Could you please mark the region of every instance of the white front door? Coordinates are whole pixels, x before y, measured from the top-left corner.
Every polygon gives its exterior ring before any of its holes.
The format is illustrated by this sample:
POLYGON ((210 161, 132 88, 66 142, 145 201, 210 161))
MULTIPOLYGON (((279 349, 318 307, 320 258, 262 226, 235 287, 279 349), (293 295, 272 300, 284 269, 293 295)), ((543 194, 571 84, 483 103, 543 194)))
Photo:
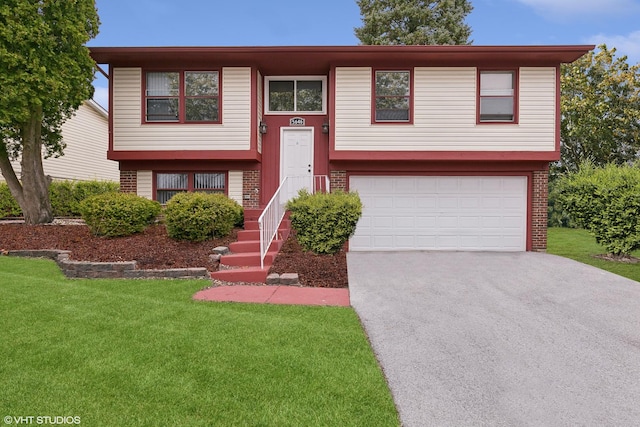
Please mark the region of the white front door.
POLYGON ((287 185, 283 190, 286 201, 295 197, 300 189, 305 188, 312 193, 313 175, 313 128, 305 127, 297 128, 281 128, 281 154, 280 181, 288 176, 287 185))

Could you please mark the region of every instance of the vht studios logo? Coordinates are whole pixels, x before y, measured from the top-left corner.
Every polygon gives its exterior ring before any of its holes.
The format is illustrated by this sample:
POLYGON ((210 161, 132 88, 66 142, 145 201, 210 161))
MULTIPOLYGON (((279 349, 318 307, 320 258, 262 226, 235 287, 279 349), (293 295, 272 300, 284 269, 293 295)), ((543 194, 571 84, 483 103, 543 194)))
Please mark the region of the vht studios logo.
POLYGON ((81 422, 81 416, 5 416, 3 420, 6 425, 55 425, 79 425, 81 422))

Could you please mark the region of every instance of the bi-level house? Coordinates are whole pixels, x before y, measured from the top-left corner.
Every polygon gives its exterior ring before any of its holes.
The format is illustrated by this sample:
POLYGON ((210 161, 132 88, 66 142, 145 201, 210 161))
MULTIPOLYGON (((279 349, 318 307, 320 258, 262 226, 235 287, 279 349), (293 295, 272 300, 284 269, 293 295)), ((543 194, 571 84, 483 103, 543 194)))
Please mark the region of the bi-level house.
POLYGON ((365 210, 349 246, 351 251, 427 249, 440 250, 536 251, 546 248, 547 183, 549 162, 560 159, 560 64, 575 61, 594 46, 317 46, 303 47, 91 47, 96 63, 110 65, 110 133, 108 158, 119 162, 121 188, 165 203, 176 191, 220 191, 244 205, 248 215, 258 215, 285 178, 307 177, 308 186, 359 191, 365 210))

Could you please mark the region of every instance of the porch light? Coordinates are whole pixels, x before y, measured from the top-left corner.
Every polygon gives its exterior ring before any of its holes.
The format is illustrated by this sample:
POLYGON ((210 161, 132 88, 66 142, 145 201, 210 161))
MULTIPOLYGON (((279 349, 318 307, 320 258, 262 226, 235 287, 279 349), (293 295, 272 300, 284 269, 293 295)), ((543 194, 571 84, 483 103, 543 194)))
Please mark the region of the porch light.
POLYGON ((322 133, 324 134, 328 134, 329 132, 329 124, 328 122, 324 122, 322 125, 322 133))
POLYGON ((259 126, 259 130, 260 134, 266 134, 268 129, 267 125, 264 121, 260 121, 259 126))

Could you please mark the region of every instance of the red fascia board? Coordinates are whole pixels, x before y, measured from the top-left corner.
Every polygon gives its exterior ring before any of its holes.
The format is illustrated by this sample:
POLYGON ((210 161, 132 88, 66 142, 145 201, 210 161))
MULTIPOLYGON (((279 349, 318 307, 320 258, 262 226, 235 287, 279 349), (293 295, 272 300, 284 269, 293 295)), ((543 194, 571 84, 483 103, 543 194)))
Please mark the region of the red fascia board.
POLYGON ((556 66, 561 63, 570 63, 596 47, 593 45, 557 45, 553 46, 282 46, 260 47, 90 47, 92 58, 99 64, 108 64, 112 66, 147 67, 160 67, 175 66, 178 62, 184 66, 252 66, 262 69, 265 74, 284 72, 291 73, 325 73, 333 66, 392 66, 397 67, 416 66, 556 66))
POLYGON ((539 161, 550 162, 560 160, 560 153, 557 151, 418 151, 403 152, 393 151, 360 151, 334 150, 330 152, 330 162, 339 161, 539 161))
POLYGON ((346 170, 350 174, 389 176, 438 175, 482 175, 519 174, 549 169, 549 162, 541 161, 393 161, 383 162, 371 161, 367 162, 357 161, 338 161, 331 163, 331 171, 346 170))
POLYGON ((242 161, 261 161, 261 156, 256 150, 223 150, 215 151, 193 150, 169 151, 131 151, 109 150, 106 157, 110 160, 123 161, 146 160, 219 160, 242 161))

